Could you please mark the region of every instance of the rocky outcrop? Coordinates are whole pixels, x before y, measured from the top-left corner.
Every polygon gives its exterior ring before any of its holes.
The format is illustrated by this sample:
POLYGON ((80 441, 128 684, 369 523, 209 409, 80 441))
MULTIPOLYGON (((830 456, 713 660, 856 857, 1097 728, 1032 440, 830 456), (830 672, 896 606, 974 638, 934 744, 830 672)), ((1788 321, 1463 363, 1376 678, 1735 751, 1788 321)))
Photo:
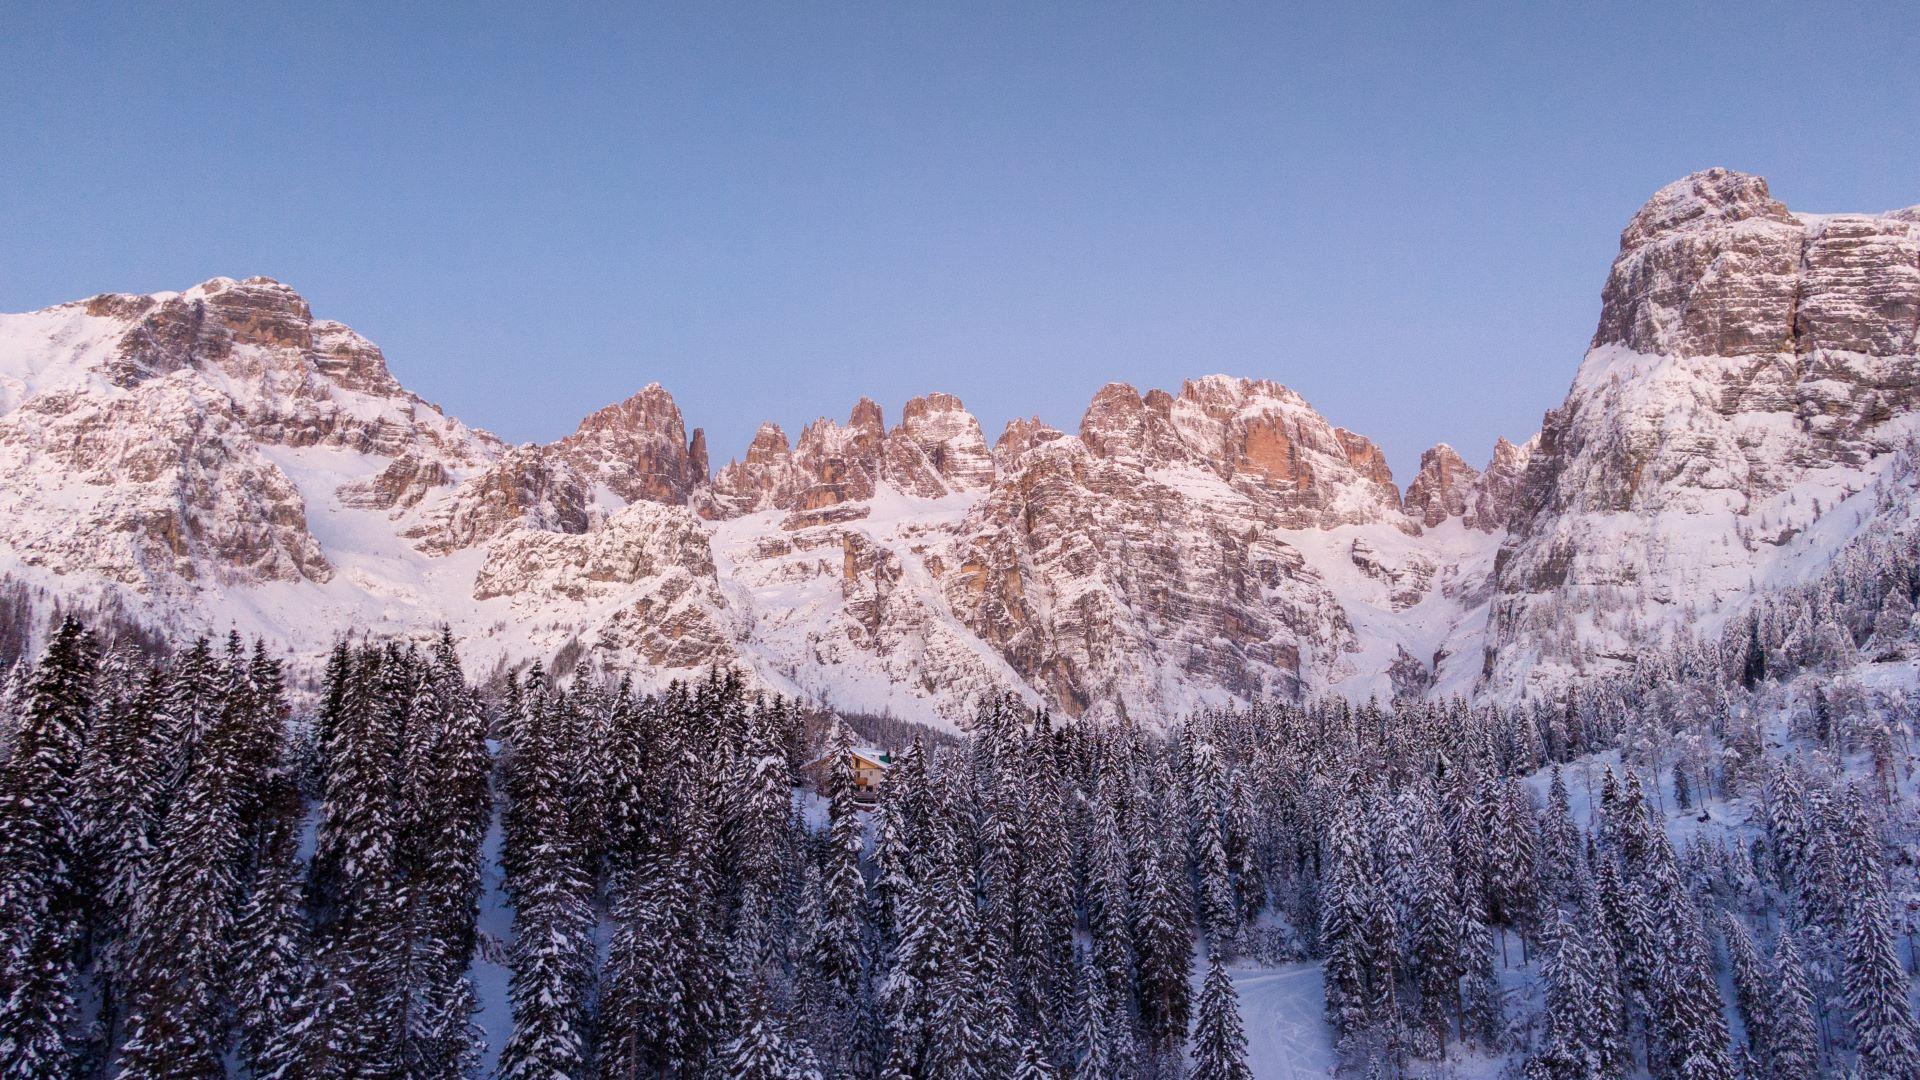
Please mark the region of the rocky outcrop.
POLYGON ((990 487, 995 477, 995 461, 987 446, 979 423, 965 408, 959 398, 942 392, 908 400, 903 410, 901 425, 895 430, 917 450, 921 459, 946 491, 981 491, 990 487))
POLYGON ((1662 188, 1634 218, 1605 287, 1599 331, 1565 402, 1548 415, 1518 492, 1513 535, 1498 556, 1486 671, 1502 693, 1591 671, 1683 626, 1708 630, 1792 558, 1819 558, 1806 534, 1823 512, 1865 486, 1913 430, 1920 389, 1914 334, 1920 303, 1920 236, 1911 210, 1882 215, 1796 215, 1774 200, 1760 178, 1715 169, 1662 188))
POLYGON ((1530 451, 1503 438, 1497 441, 1492 457, 1484 472, 1470 467, 1450 445, 1440 444, 1423 453, 1415 480, 1408 487, 1402 504, 1407 514, 1427 528, 1434 528, 1451 519, 1458 519, 1469 528, 1491 533, 1505 531, 1517 506, 1530 451))
POLYGON ((1417 474, 1408 487, 1403 502, 1404 510, 1428 528, 1437 526, 1449 518, 1465 518, 1481 473, 1467 464, 1453 448, 1443 443, 1423 452, 1417 474))
POLYGON ((1620 345, 1646 355, 1730 357, 1839 350, 1876 355, 1912 354, 1920 315, 1920 238, 1915 209, 1882 215, 1796 215, 1771 197, 1764 179, 1716 168, 1663 187, 1637 214, 1626 230, 1602 298, 1602 313, 1593 346, 1620 345))
POLYGON ((1012 424, 996 448, 1003 479, 967 516, 942 588, 957 617, 1044 695, 1068 713, 1136 717, 1165 708, 1169 700, 1215 700, 1329 684, 1351 674, 1348 656, 1358 647, 1345 610, 1302 552, 1284 540, 1288 531, 1362 524, 1401 529, 1398 499, 1376 449, 1331 427, 1294 394, 1272 383, 1213 377, 1187 382, 1178 396, 1113 384, 1097 393, 1073 439, 1031 421, 1012 424))
POLYGON ((1509 528, 1519 507, 1527 470, 1533 454, 1534 439, 1518 446, 1501 437, 1496 443, 1491 460, 1474 485, 1465 512, 1464 520, 1469 527, 1489 532, 1504 532, 1509 528))
POLYGON ((880 406, 865 397, 857 402, 846 425, 822 417, 807 426, 791 450, 785 434, 776 423, 762 424, 744 458, 730 463, 715 478, 711 490, 695 500, 706 517, 723 519, 776 508, 796 515, 790 525, 800 525, 835 507, 873 498, 882 483, 915 498, 932 499, 955 493, 985 491, 994 481, 995 465, 977 421, 953 395, 933 394, 908 401, 900 424, 887 431, 880 406))
POLYGON ((426 519, 406 535, 417 538, 423 551, 441 554, 476 546, 504 533, 520 529, 567 534, 585 533, 592 523, 591 492, 564 457, 543 446, 522 446, 506 452, 497 462, 465 482, 426 519))
POLYGON ((61 577, 102 576, 149 600, 178 603, 201 587, 328 580, 334 572, 321 546, 307 528, 303 497, 283 471, 265 457, 229 404, 184 374, 145 383, 138 391, 95 402, 76 392, 58 392, 35 398, 0 421, 0 545, 25 564, 61 577))
POLYGON ((0 320, 0 571, 49 596, 105 602, 173 630, 262 632, 318 654, 345 628, 412 634, 449 624, 480 664, 538 657, 632 665, 652 685, 731 663, 763 687, 863 711, 958 721, 982 694, 1008 690, 1083 719, 1156 721, 1259 694, 1526 697, 1602 671, 1680 627, 1708 630, 1758 590, 1809 572, 1878 505, 1860 493, 1919 428, 1920 212, 1817 216, 1791 213, 1755 178, 1714 170, 1663 188, 1630 223, 1605 288, 1599 328, 1566 400, 1527 444, 1500 441, 1481 470, 1442 444, 1427 452, 1403 499, 1379 449, 1274 382, 1209 375, 1169 391, 1112 384, 1097 391, 1072 434, 1033 419, 1012 421, 991 447, 958 398, 936 393, 908 401, 891 429, 873 400, 789 436, 763 424, 742 456, 710 475, 706 440, 658 385, 593 414, 558 442, 507 447, 404 390, 378 348, 269 278, 215 279, 180 293, 110 295, 0 320))
POLYGON ((1036 417, 1020 418, 1009 421, 996 441, 992 452, 999 471, 1008 472, 1015 470, 1028 450, 1063 437, 1063 433, 1036 417))
POLYGON ((671 395, 656 382, 623 401, 599 410, 582 421, 575 431, 551 448, 555 457, 567 463, 584 483, 597 484, 624 502, 648 501, 670 505, 684 505, 695 489, 707 483, 703 433, 697 430, 690 441, 679 410, 671 395))
POLYGON ((618 664, 638 661, 658 669, 694 670, 735 657, 727 606, 716 574, 708 537, 697 517, 683 507, 660 506, 643 501, 618 511, 591 532, 567 532, 525 527, 508 531, 491 545, 471 587, 474 600, 501 600, 524 621, 535 623, 557 615, 590 654, 618 664))
POLYGON ((761 425, 743 458, 731 462, 715 476, 711 487, 696 500, 704 517, 719 519, 737 517, 774 507, 776 494, 794 488, 792 451, 788 437, 778 424, 768 422, 761 425))
POLYGON ((1081 423, 1080 440, 1095 457, 1148 470, 1188 468, 1208 471, 1271 511, 1285 528, 1314 528, 1346 523, 1401 522, 1399 496, 1382 453, 1370 440, 1330 424, 1293 391, 1270 381, 1213 376, 1186 382, 1177 396, 1156 389, 1142 395, 1126 384, 1111 384, 1099 391, 1081 423))

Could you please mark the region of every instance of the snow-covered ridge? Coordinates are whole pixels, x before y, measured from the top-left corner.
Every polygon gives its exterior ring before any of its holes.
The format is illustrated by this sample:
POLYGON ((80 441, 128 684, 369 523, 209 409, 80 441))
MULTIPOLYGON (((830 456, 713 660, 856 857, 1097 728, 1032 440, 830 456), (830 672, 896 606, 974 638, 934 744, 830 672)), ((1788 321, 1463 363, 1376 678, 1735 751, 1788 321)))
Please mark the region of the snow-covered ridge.
POLYGON ((769 422, 739 458, 714 470, 704 436, 657 384, 591 415, 564 440, 510 447, 407 392, 375 346, 271 279, 215 279, 176 294, 107 295, 0 320, 0 569, 46 606, 57 599, 104 606, 168 630, 261 633, 316 654, 347 629, 419 634, 450 624, 480 663, 547 657, 566 667, 614 660, 665 680, 736 663, 765 687, 847 707, 941 721, 965 715, 978 694, 1007 689, 1076 716, 1158 718, 1264 693, 1525 695, 1584 674, 1627 645, 1730 611, 1792 567, 1816 564, 1849 535, 1849 503, 1913 431, 1920 268, 1912 214, 1791 216, 1756 179, 1714 171, 1663 189, 1623 235, 1594 347, 1538 438, 1498 445, 1482 469, 1444 445, 1430 450, 1403 495, 1373 442, 1329 422, 1283 385, 1219 375, 1189 380, 1176 392, 1106 386, 1071 434, 1019 420, 991 444, 957 397, 916 397, 892 426, 872 400, 788 436, 769 422), (1803 297, 1795 314, 1775 309, 1782 280, 1803 297))

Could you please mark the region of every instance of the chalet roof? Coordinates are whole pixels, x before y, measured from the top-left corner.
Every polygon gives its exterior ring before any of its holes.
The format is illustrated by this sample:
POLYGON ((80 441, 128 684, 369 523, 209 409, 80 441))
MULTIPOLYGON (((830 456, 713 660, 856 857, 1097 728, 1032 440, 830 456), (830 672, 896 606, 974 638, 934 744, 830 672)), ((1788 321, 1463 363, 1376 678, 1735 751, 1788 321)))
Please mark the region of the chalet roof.
MULTIPOLYGON (((853 756, 858 757, 877 767, 884 769, 890 768, 895 751, 873 747, 852 747, 848 750, 853 756)), ((802 768, 810 768, 828 760, 833 756, 830 750, 803 764, 802 768)))

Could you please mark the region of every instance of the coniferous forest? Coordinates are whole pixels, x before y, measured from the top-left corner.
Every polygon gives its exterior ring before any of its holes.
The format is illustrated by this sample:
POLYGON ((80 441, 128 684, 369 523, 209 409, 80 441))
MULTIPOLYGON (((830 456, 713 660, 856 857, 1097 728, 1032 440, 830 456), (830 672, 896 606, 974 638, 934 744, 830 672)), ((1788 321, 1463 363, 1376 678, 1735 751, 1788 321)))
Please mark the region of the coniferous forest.
POLYGON ((1717 637, 1642 657, 1630 674, 1519 708, 1275 700, 1118 727, 1062 722, 1007 698, 983 700, 963 737, 811 711, 751 692, 729 671, 647 695, 611 671, 554 678, 537 664, 479 683, 463 670, 456 641, 344 640, 298 690, 267 642, 112 643, 69 616, 6 681, 0 808, 0 1077, 605 1077, 1244 1078, 1260 1017, 1244 1014, 1233 972, 1273 968, 1314 972, 1341 1070, 1359 1076, 1798 1078, 1920 1076, 1920 1036, 1912 1006, 1915 811, 1910 704, 1850 676, 1852 663, 1911 641, 1914 579, 1904 549, 1858 554, 1817 583, 1763 604, 1717 637), (855 789, 854 745, 894 743, 876 795, 855 789))

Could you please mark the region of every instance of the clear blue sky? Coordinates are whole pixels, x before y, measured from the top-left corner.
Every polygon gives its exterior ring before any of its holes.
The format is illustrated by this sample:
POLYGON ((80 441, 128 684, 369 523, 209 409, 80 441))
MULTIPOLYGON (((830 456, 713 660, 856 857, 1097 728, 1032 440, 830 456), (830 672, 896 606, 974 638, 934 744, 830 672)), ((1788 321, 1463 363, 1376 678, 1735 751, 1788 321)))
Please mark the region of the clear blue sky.
POLYGON ((716 463, 740 452, 759 419, 798 425, 871 394, 894 419, 907 396, 939 388, 962 395, 990 430, 1023 411, 1071 429, 1095 389, 1109 379, 1174 388, 1183 377, 1217 371, 1275 378, 1298 389, 1334 421, 1380 439, 1403 483, 1423 446, 1449 440, 1478 462, 1496 435, 1525 438, 1563 394, 1596 320, 1598 295, 1621 227, 1655 187, 1715 164, 1761 173, 1798 210, 1876 210, 1920 202, 1920 16, 1911 4, 1526 5, 741 3, 588 7, 395 5, 8 4, 0 55, 0 311, 29 309, 98 292, 173 290, 216 275, 278 277, 382 345, 401 380, 465 419, 516 440, 555 438, 589 411, 659 379, 711 435, 716 463))

